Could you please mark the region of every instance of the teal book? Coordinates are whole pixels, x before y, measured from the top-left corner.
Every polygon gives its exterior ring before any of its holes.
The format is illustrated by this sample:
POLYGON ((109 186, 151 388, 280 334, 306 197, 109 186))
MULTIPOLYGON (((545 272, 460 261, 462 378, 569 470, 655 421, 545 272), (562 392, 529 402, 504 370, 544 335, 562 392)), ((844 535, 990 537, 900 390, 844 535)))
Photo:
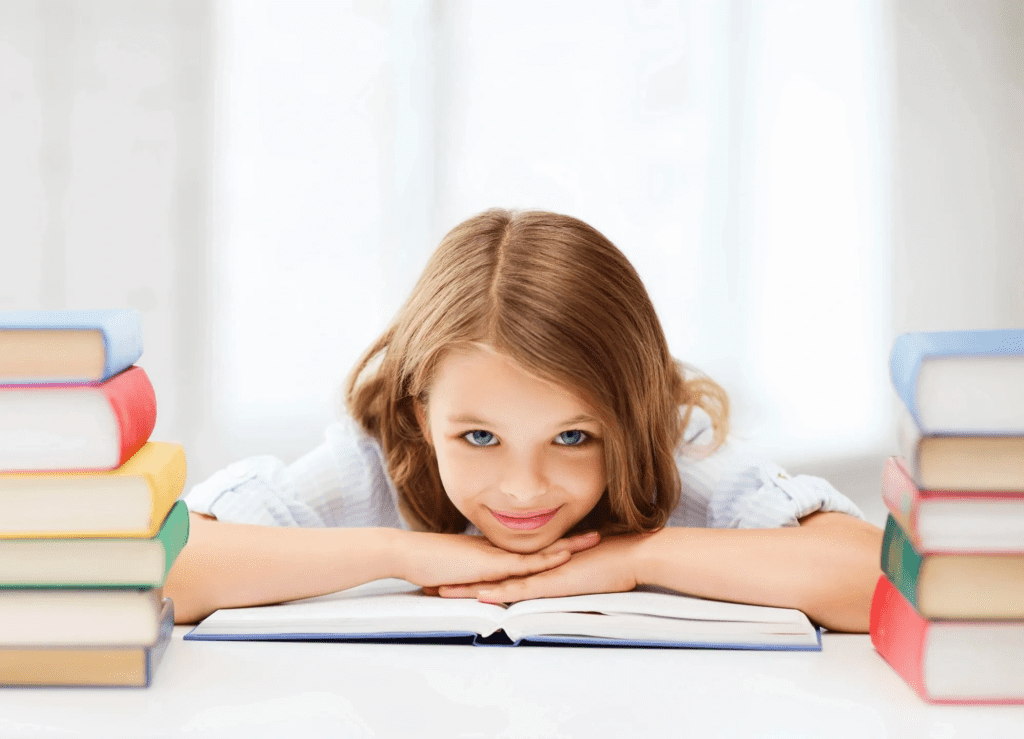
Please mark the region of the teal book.
POLYGON ((907 534, 891 514, 886 521, 881 554, 881 567, 886 577, 908 602, 923 618, 933 620, 1024 620, 1024 552, 1006 553, 965 553, 949 552, 921 553, 914 546, 907 534))
POLYGON ((102 382, 130 367, 140 358, 143 348, 141 315, 137 310, 124 308, 109 309, 0 311, 0 384, 12 385, 63 384, 89 384, 102 382))
POLYGON ((889 514, 885 526, 881 554, 881 568, 892 583, 914 607, 918 608, 918 583, 923 557, 916 551, 907 535, 893 517, 889 514))
POLYGON ((171 508, 155 536, 151 538, 75 538, 65 537, 43 538, 0 538, 0 590, 14 588, 154 588, 162 586, 168 572, 187 541, 189 530, 189 515, 185 502, 178 499, 171 508))

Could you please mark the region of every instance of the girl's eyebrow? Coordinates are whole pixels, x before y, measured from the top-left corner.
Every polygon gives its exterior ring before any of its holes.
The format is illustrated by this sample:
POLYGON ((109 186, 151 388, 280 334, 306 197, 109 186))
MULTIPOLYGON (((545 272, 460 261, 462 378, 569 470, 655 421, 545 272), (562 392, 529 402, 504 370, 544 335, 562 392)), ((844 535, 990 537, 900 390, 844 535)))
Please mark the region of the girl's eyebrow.
POLYGON ((562 422, 555 425, 560 426, 569 426, 584 423, 591 423, 596 424, 599 422, 593 417, 586 414, 579 414, 562 422))
MULTIPOLYGON (((498 425, 469 414, 448 416, 446 420, 452 424, 474 424, 483 426, 494 427, 498 425)), ((585 414, 579 414, 554 425, 558 427, 570 426, 583 423, 598 423, 596 419, 589 415, 585 414)))
POLYGON ((475 424, 485 426, 494 425, 489 422, 472 415, 463 414, 461 415, 447 416, 446 420, 450 423, 455 424, 475 424))

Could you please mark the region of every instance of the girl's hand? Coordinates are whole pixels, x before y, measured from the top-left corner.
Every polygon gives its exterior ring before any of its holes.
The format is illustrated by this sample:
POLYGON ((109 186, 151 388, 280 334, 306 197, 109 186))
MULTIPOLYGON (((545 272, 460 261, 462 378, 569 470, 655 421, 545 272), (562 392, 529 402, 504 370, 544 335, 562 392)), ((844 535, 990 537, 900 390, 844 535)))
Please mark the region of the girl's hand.
POLYGON ((509 603, 527 599, 634 590, 638 583, 636 562, 639 544, 651 534, 616 536, 604 539, 597 545, 573 555, 569 561, 558 567, 539 572, 509 577, 499 582, 480 582, 464 585, 444 585, 437 589, 442 597, 459 598, 476 598, 482 601, 496 603, 509 603))
POLYGON ((396 576, 423 587, 428 594, 436 594, 436 587, 456 584, 498 582, 550 570, 563 565, 575 554, 595 546, 600 540, 600 534, 593 532, 559 540, 539 552, 528 554, 510 552, 494 546, 485 537, 456 534, 441 534, 417 532, 403 532, 396 551, 398 570, 396 576))

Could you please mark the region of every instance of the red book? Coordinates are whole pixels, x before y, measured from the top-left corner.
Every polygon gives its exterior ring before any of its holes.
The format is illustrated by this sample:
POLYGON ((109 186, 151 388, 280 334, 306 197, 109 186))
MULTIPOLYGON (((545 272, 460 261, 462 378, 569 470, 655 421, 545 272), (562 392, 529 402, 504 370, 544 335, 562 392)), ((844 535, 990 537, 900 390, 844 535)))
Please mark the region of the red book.
POLYGON ((101 383, 72 385, 0 385, 0 471, 62 471, 109 470, 119 467, 140 449, 152 433, 156 418, 156 397, 151 383, 143 368, 134 366, 101 383))
POLYGON ((882 476, 882 494, 885 505, 908 537, 919 554, 946 553, 1024 553, 1024 492, 922 490, 915 484, 904 459, 891 456, 885 463, 882 476))
POLYGON ((1024 703, 1024 671, 1020 667, 1024 662, 1024 622, 1011 620, 985 621, 930 621, 921 616, 886 577, 882 575, 876 587, 870 611, 870 635, 876 650, 905 681, 925 700, 935 703, 956 703, 1015 704, 1024 703))

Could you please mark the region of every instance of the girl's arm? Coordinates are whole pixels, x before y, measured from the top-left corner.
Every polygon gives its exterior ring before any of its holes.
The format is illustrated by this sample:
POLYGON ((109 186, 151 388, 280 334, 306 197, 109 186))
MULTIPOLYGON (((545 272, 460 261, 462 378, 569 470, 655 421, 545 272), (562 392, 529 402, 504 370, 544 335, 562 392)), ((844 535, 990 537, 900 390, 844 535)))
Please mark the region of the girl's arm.
POLYGON ((192 512, 190 516, 190 538, 168 574, 163 593, 174 600, 177 623, 195 623, 219 608, 269 604, 329 593, 381 578, 398 577, 426 587, 447 583, 505 579, 534 573, 564 564, 574 552, 594 546, 599 537, 585 535, 558 541, 536 554, 524 555, 499 550, 480 537, 413 532, 386 528, 302 528, 230 523, 192 512))
POLYGON ((762 605, 797 608, 823 627, 839 631, 867 632, 869 623, 870 601, 880 573, 881 530, 846 513, 814 513, 801 519, 801 526, 772 529, 723 529, 667 528, 650 534, 610 537, 588 551, 582 552, 558 569, 495 583, 441 587, 440 594, 446 597, 474 597, 495 602, 510 602, 531 598, 629 590, 640 584, 656 585, 700 597, 762 605))
POLYGON ((801 609, 818 624, 835 631, 867 632, 871 599, 880 575, 881 529, 844 513, 813 513, 800 520, 801 526, 775 529, 664 529, 637 542, 634 552, 634 568, 637 584, 657 585, 703 597, 801 609))

